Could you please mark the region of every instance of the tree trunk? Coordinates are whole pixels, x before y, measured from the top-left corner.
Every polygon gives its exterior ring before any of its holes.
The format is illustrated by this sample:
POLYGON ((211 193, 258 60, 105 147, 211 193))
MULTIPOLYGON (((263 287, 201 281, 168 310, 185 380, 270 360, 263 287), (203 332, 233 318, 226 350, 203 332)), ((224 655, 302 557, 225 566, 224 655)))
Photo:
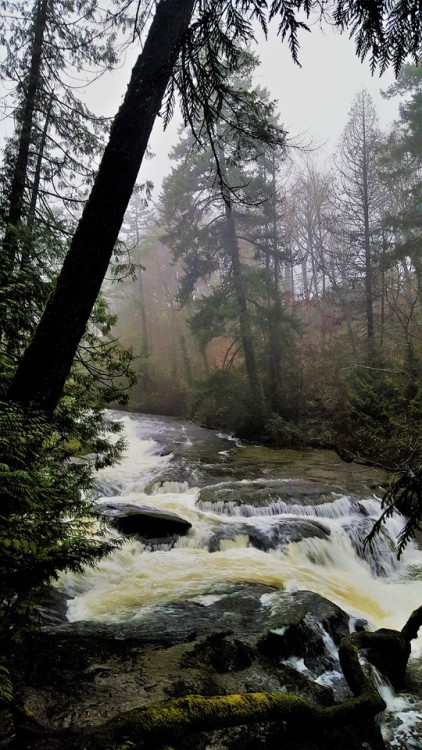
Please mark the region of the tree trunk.
POLYGON ((0 276, 0 284, 7 284, 9 275, 13 272, 18 248, 19 225, 22 219, 24 196, 33 121, 37 91, 40 85, 41 67, 41 59, 44 34, 47 22, 47 10, 49 0, 37 0, 35 7, 36 11, 33 29, 33 39, 31 51, 31 62, 26 91, 25 100, 16 161, 14 168, 9 199, 9 209, 6 221, 6 229, 3 241, 3 251, 2 270, 0 276))
POLYGON ((186 344, 185 336, 182 333, 179 338, 180 348, 183 364, 185 376, 186 381, 189 387, 192 387, 193 383, 192 369, 190 360, 186 344))
POLYGON ((30 201, 28 209, 28 215, 25 240, 22 247, 22 255, 20 263, 20 269, 21 271, 29 265, 31 261, 32 241, 32 234, 36 213, 36 208, 38 199, 42 165, 44 152, 50 121, 51 112, 53 101, 53 93, 51 93, 48 105, 39 147, 33 182, 30 201))
POLYGON ((273 411, 280 412, 282 406, 281 401, 280 387, 282 378, 281 373, 282 354, 281 337, 281 326, 282 312, 280 282, 280 264, 279 241, 277 227, 277 203, 276 198, 277 192, 275 162, 275 158, 273 153, 271 174, 272 180, 272 199, 271 203, 272 217, 272 239, 273 253, 274 273, 272 295, 272 320, 270 320, 269 342, 270 348, 270 363, 271 403, 273 411))
POLYGON ((83 335, 96 299, 101 287, 148 142, 150 134, 180 49, 181 40, 189 25, 196 0, 161 0, 158 4, 143 50, 134 67, 125 98, 112 126, 109 139, 92 190, 60 273, 55 291, 48 304, 32 341, 20 362, 9 389, 8 398, 24 405, 33 404, 50 414, 54 411, 61 394, 78 345, 83 335))
POLYGON ((372 262, 370 236, 369 204, 368 187, 368 175, 366 149, 367 149, 365 127, 365 118, 363 124, 363 172, 362 176, 363 180, 363 202, 364 224, 365 269, 365 284, 366 306, 367 328, 367 339, 368 355, 371 359, 374 353, 374 327, 373 304, 372 273, 372 262))
POLYGON ((247 306, 241 269, 239 251, 230 196, 226 188, 225 206, 227 238, 232 268, 233 279, 239 318, 240 330, 247 374, 253 402, 251 410, 259 421, 265 416, 267 410, 262 387, 259 377, 254 348, 249 312, 247 306))
POLYGON ((143 280, 143 273, 144 269, 141 267, 139 271, 139 277, 138 275, 139 285, 139 299, 141 319, 141 355, 147 357, 150 355, 150 348, 149 343, 147 319, 145 301, 145 296, 143 280))
MULTIPOLYGON (((238 311, 240 332, 250 390, 253 402, 251 406, 251 412, 258 422, 262 421, 267 411, 264 395, 258 372, 254 348, 249 311, 248 311, 241 268, 239 250, 230 192, 226 184, 221 179, 221 192, 225 206, 227 247, 231 262, 233 283, 238 311)), ((225 157, 223 151, 219 148, 220 169, 223 180, 226 175, 225 157)))

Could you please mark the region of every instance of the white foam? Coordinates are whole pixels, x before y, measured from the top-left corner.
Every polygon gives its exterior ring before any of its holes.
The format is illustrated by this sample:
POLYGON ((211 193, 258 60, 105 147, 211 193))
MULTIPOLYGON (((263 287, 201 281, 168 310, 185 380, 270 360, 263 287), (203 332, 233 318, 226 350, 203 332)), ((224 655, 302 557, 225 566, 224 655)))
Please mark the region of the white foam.
MULTIPOLYGON (((120 487, 119 496, 113 496, 113 502, 149 506, 175 513, 192 524, 191 530, 172 547, 165 545, 152 551, 135 540, 129 540, 118 550, 82 575, 63 575, 62 586, 73 599, 68 613, 72 620, 89 619, 114 622, 142 617, 146 608, 166 602, 214 595, 217 586, 242 582, 260 582, 286 591, 309 590, 318 593, 337 604, 351 616, 366 619, 371 629, 386 627, 401 629, 406 619, 421 602, 422 552, 411 544, 387 578, 375 575, 368 561, 358 557, 344 526, 348 525, 357 534, 368 513, 375 518, 379 512, 379 502, 376 498, 360 501, 346 495, 333 497, 333 502, 307 506, 277 501, 265 509, 231 503, 198 503, 199 488, 188 488, 186 483, 159 481, 160 472, 168 466, 171 456, 159 456, 159 445, 146 437, 141 419, 133 420, 127 415, 122 419, 129 448, 119 465, 100 470, 99 480, 120 487), (309 538, 267 552, 249 546, 248 527, 270 534, 274 524, 303 517, 323 524, 331 531, 328 538, 309 538), (220 539, 218 551, 210 553, 208 549, 213 538, 220 539), (145 491, 152 486, 152 492, 145 491)), ((388 520, 386 533, 377 548, 380 555, 400 529, 400 520, 388 520)), ((411 645, 414 653, 422 653, 421 637, 411 645)), ((228 483, 220 483, 212 489, 224 488, 228 483)), ((271 595, 262 602, 271 606, 271 595)), ((327 650, 335 648, 327 642, 327 650)), ((251 483, 264 483, 262 479, 251 483)))

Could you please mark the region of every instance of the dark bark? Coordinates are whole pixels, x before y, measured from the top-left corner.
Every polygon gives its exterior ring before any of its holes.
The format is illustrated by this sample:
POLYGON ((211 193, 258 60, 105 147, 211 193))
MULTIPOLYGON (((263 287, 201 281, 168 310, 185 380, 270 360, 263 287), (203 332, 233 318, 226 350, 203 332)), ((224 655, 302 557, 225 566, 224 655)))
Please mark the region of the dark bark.
MULTIPOLYGON (((248 311, 241 268, 239 250, 230 192, 227 186, 221 181, 221 191, 225 206, 227 248, 231 263, 233 283, 239 319, 240 334, 244 353, 246 370, 252 399, 251 414, 257 422, 262 421, 267 411, 262 385, 260 381, 254 348, 249 311, 248 311)), ((219 148, 219 156, 221 173, 224 179, 226 171, 223 151, 219 148)))
POLYGON ((43 129, 41 135, 38 152, 29 206, 28 211, 28 219, 27 226, 29 234, 32 231, 38 199, 41 176, 41 171, 44 154, 44 150, 46 145, 48 131, 50 126, 51 114, 54 97, 54 93, 51 93, 49 98, 43 129))
POLYGON ((139 271, 139 299, 141 319, 141 354, 144 356, 149 356, 150 352, 148 333, 147 319, 145 301, 145 295, 143 281, 143 273, 144 269, 141 267, 139 271))
POLYGON ((225 209, 227 249, 231 264, 233 284, 239 321, 240 334, 245 360, 246 369, 252 401, 250 413, 257 425, 262 422, 267 412, 267 408, 257 366, 249 311, 248 310, 241 267, 239 249, 230 191, 225 181, 227 174, 225 156, 223 150, 219 144, 218 149, 220 189, 225 209))
POLYGON ((47 22, 48 0, 38 0, 36 4, 36 11, 33 32, 33 39, 31 51, 31 64, 27 83, 24 108, 19 139, 18 151, 13 173, 9 201, 9 208, 6 220, 6 229, 3 241, 3 266, 0 279, 0 283, 7 283, 9 274, 13 272, 18 246, 19 226, 22 219, 26 178, 37 90, 39 89, 41 76, 41 62, 44 34, 47 22))
POLYGON ((422 627, 422 604, 420 607, 413 611, 405 625, 402 629, 401 634, 406 641, 409 642, 417 638, 419 629, 422 627))
POLYGON ((187 383, 189 387, 192 387, 193 383, 192 369, 190 360, 189 355, 187 349, 185 336, 182 333, 179 337, 180 349, 181 354, 183 363, 185 378, 187 383))
POLYGON ((20 269, 21 271, 30 264, 32 255, 32 234, 35 218, 41 178, 41 172, 44 153, 50 121, 53 98, 51 93, 48 105, 43 129, 41 135, 31 194, 29 206, 25 238, 22 247, 22 255, 20 263, 20 269))
POLYGON ((272 294, 272 320, 270 320, 269 342, 270 350, 270 372, 271 394, 271 403, 273 411, 280 412, 282 407, 281 396, 280 392, 282 376, 281 375, 282 352, 281 339, 281 328, 282 308, 281 303, 279 242, 277 226, 277 192, 275 162, 275 158, 273 153, 271 167, 272 189, 272 199, 271 203, 272 219, 272 240, 274 272, 272 294))
POLYGON ((32 404, 50 414, 54 411, 61 394, 78 345, 84 333, 89 317, 102 284, 148 142, 150 134, 179 52, 182 39, 189 25, 196 0, 162 0, 158 4, 143 50, 135 65, 124 101, 114 121, 94 185, 73 239, 57 282, 56 289, 48 304, 32 341, 19 364, 8 393, 9 398, 27 406, 32 404))

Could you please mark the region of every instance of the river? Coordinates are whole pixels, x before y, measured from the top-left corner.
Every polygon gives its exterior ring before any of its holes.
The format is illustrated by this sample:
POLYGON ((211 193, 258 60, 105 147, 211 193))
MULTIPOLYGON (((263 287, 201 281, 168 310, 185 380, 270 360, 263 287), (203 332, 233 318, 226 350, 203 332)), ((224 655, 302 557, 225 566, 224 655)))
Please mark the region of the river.
MULTIPOLYGON (((189 533, 169 543, 142 543, 138 538, 128 538, 121 548, 81 575, 65 574, 59 584, 69 598, 68 619, 73 622, 88 620, 100 623, 137 622, 165 603, 190 600, 212 607, 224 589, 240 582, 263 583, 289 592, 306 590, 318 593, 341 607, 350 617, 367 620, 369 629, 401 628, 414 608, 422 603, 422 551, 411 543, 397 562, 393 544, 402 526, 400 519, 390 519, 371 550, 363 547, 363 539, 380 513, 380 485, 388 479, 381 471, 344 463, 333 453, 322 451, 278 451, 256 446, 244 445, 229 436, 205 430, 189 422, 175 419, 114 412, 112 417, 122 422, 128 449, 119 464, 98 472, 99 501, 154 507, 176 514, 192 524, 189 533)), ((416 706, 390 695, 390 704, 402 718, 402 726, 411 722, 416 706)), ((422 637, 412 644, 412 659, 422 659, 422 637)))

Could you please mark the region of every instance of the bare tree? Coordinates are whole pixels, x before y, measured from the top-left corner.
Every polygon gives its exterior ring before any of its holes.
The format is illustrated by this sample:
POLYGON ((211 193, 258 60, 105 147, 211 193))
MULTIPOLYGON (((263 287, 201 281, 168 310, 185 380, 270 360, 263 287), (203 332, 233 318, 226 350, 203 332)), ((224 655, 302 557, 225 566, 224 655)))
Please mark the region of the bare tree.
POLYGON ((338 186, 335 198, 343 239, 347 244, 350 260, 354 269, 356 279, 363 284, 364 290, 367 348, 369 357, 374 353, 375 337, 374 313, 376 257, 381 235, 381 201, 382 191, 378 169, 378 154, 380 139, 377 116, 372 99, 366 90, 361 90, 354 99, 339 151, 337 162, 338 186))

